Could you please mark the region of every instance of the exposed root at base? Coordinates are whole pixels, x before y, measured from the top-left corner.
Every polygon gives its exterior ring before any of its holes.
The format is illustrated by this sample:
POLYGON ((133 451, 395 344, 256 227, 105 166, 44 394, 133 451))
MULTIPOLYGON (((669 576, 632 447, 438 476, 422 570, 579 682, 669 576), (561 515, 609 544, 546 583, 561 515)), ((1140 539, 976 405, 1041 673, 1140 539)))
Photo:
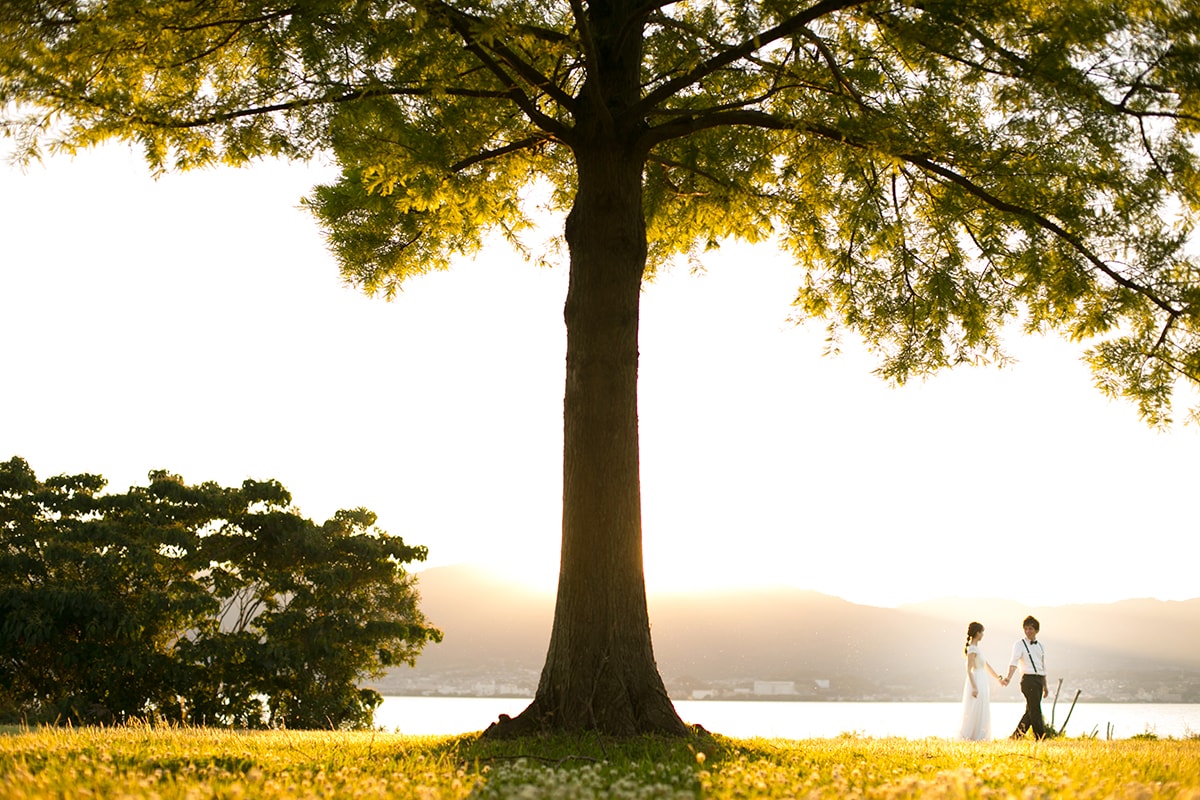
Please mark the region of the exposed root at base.
POLYGON ((709 736, 702 726, 684 724, 673 714, 666 716, 657 724, 653 724, 644 719, 636 722, 632 719, 620 726, 599 726, 593 723, 555 719, 553 714, 543 714, 535 701, 516 717, 503 714, 484 731, 481 738, 499 740, 567 733, 596 733, 607 736, 628 737, 651 735, 678 737, 709 736))

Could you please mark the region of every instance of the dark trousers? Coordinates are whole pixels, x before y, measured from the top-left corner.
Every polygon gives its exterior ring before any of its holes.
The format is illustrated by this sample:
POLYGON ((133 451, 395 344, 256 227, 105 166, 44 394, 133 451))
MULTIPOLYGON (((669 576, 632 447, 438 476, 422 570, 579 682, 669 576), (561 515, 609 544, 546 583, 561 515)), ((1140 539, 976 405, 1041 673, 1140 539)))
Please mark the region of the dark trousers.
POLYGON ((1040 739, 1045 738, 1046 732, 1041 706, 1045 685, 1045 677, 1040 675, 1027 675, 1022 676, 1020 685, 1021 691, 1026 701, 1026 710, 1012 736, 1017 737, 1023 736, 1028 729, 1032 728, 1036 738, 1040 739))

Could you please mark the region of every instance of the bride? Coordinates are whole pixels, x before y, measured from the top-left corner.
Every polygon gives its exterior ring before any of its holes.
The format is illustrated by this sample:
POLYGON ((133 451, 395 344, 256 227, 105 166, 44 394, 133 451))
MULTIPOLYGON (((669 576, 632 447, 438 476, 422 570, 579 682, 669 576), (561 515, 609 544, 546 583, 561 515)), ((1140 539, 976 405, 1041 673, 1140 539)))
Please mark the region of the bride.
POLYGON ((965 740, 988 740, 992 739, 989 702, 990 698, 990 688, 987 679, 987 673, 999 681, 1001 677, 983 657, 979 649, 979 643, 983 637, 984 627, 980 622, 971 622, 968 627, 965 651, 966 659, 966 681, 964 686, 962 723, 959 738, 965 740))

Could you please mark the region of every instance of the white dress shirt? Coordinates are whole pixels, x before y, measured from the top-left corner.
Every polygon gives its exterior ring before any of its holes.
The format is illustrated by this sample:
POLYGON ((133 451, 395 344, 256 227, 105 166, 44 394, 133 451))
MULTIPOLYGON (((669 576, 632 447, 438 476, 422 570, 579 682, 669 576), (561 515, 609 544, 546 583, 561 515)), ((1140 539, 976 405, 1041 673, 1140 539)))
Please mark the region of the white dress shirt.
POLYGON ((1044 649, 1040 640, 1031 643, 1023 637, 1014 643, 1010 666, 1020 666, 1023 674, 1046 676, 1044 649))

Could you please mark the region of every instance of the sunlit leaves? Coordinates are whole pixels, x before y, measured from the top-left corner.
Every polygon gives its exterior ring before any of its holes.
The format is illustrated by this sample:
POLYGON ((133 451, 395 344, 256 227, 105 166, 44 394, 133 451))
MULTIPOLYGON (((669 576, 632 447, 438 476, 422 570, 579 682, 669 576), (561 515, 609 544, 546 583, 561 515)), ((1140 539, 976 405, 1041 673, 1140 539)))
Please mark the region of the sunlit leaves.
POLYGON ((343 166, 342 179, 310 198, 348 282, 390 296, 412 275, 447 266, 498 230, 515 242, 532 217, 523 200, 538 182, 563 211, 574 201, 576 155, 593 145, 597 118, 643 163, 648 275, 675 256, 696 254, 728 237, 781 242, 803 269, 797 316, 816 315, 856 331, 883 355, 882 372, 898 381, 955 363, 1004 359, 996 336, 1009 321, 1101 344, 1092 351, 1103 387, 1133 398, 1149 421, 1165 421, 1175 381, 1198 382, 1194 253, 1188 244, 1200 207, 1200 20, 1194 4, 1149 0, 849 2, 817 6, 792 0, 734 3, 695 0, 630 9, 561 3, 344 0, 84 3, 9 3, 0 17, 0 102, 19 102, 28 114, 8 127, 33 153, 43 140, 69 150, 115 135, 139 141, 156 167, 245 162, 258 156, 330 154, 343 166), (608 74, 592 26, 613 9, 625 14, 612 28, 640 38, 640 71, 608 74), (1134 369, 1135 353, 1158 364, 1134 369))

